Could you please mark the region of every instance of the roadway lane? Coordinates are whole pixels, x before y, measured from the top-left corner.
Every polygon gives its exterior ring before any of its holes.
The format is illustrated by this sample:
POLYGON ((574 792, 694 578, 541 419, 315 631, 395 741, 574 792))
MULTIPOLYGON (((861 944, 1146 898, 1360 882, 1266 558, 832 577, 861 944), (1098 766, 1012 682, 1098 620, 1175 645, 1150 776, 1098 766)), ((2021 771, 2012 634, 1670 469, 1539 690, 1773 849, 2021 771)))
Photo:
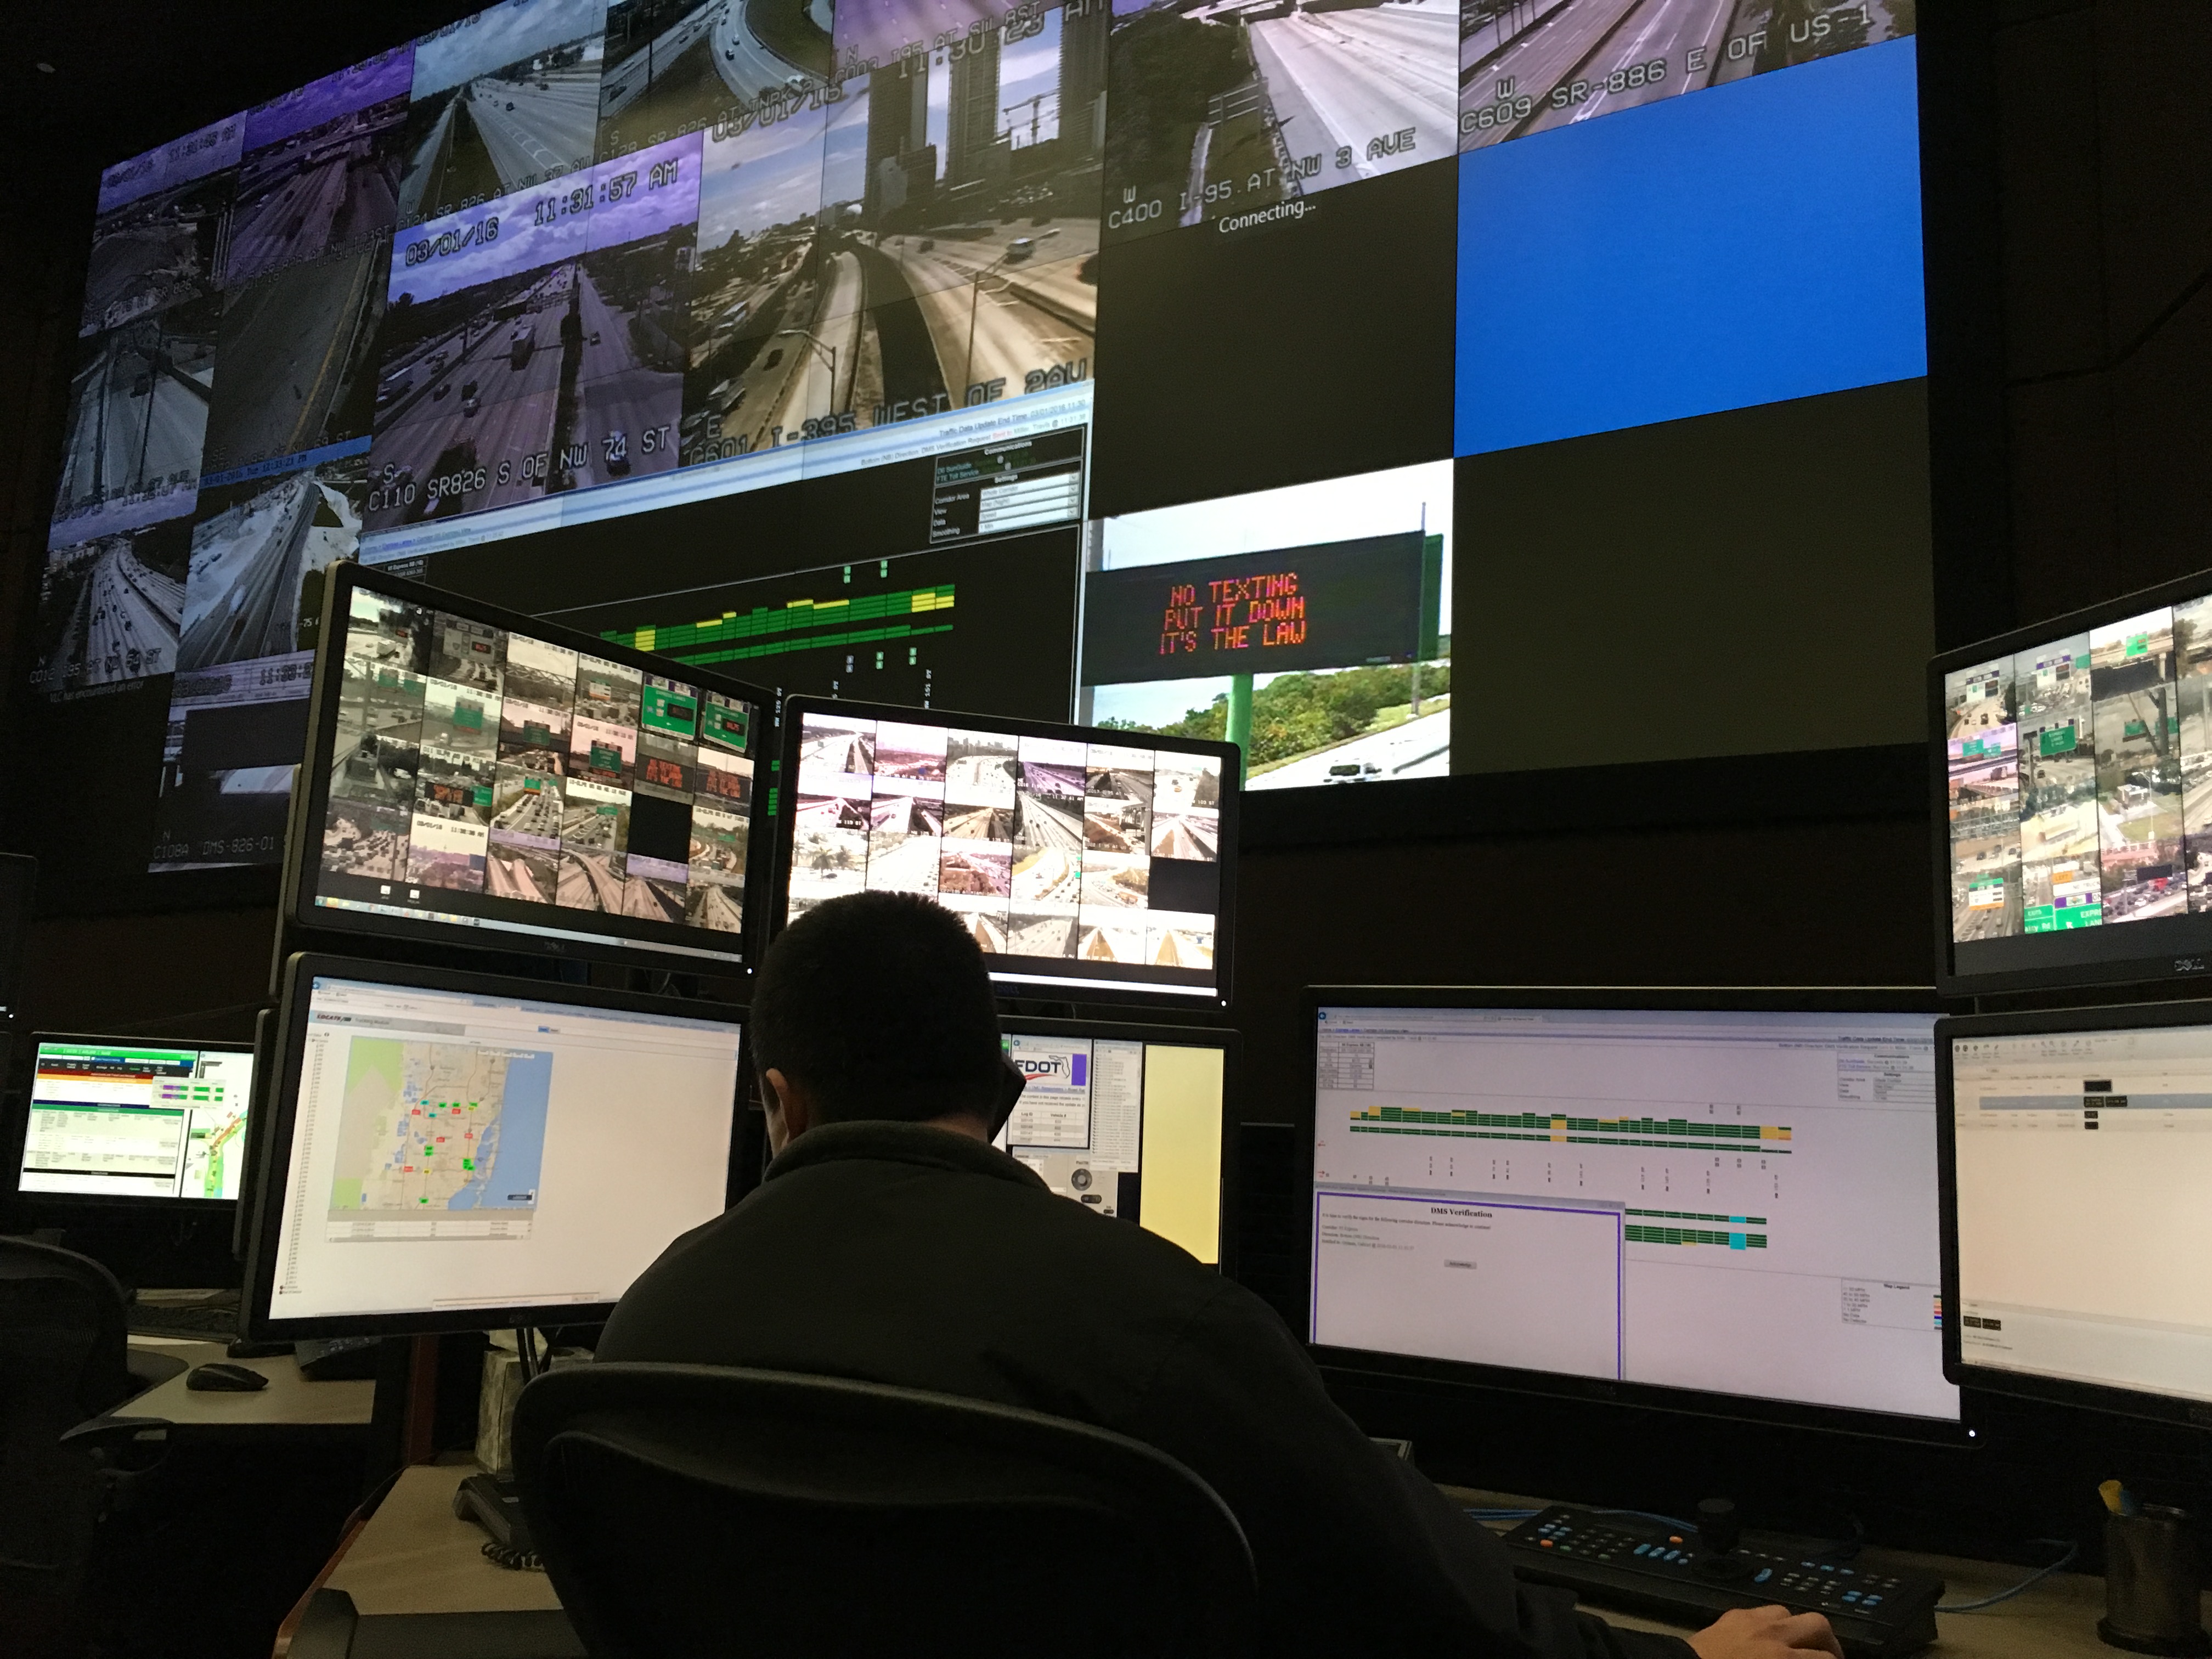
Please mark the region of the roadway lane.
POLYGON ((204 465, 210 473, 270 457, 297 454, 324 441, 329 416, 348 388, 347 376, 386 276, 386 252, 382 244, 373 244, 274 282, 251 285, 234 295, 222 338, 222 373, 211 404, 204 465))
POLYGON ((557 788, 542 788, 526 792, 493 817, 490 827, 503 833, 543 839, 550 845, 559 838, 562 805, 557 788))
POLYGON ((943 382, 957 403, 963 401, 966 387, 1003 379, 1002 396, 1021 396, 1030 371, 1048 372, 1057 364, 1087 362, 1092 356, 1094 336, 1090 327, 1071 320, 1060 306, 1048 308, 1036 299, 1037 289, 1003 269, 965 287, 936 289, 917 295, 917 302, 934 347, 943 382))
POLYGON ((491 896, 517 900, 550 903, 554 902, 554 889, 541 884, 541 873, 523 855, 494 847, 489 850, 486 866, 487 890, 491 896))
POLYGON ((640 876, 629 877, 623 890, 620 913, 629 917, 678 924, 684 921, 686 898, 685 884, 652 880, 640 876))
POLYGON ((1303 12, 1249 24, 1249 37, 1279 125, 1279 141, 1292 156, 1321 155, 1320 183, 1333 184, 1370 177, 1451 154, 1456 115, 1457 6, 1441 0, 1410 0, 1363 9, 1303 12), (1413 149, 1370 159, 1367 143, 1407 129, 1418 134, 1413 149), (1341 148, 1351 150, 1351 167, 1339 169, 1335 156, 1341 148))
POLYGON ((398 223, 408 226, 438 211, 445 199, 445 178, 452 164, 453 137, 460 97, 457 91, 447 102, 404 168, 398 200, 398 223))
POLYGON ((709 3, 699 6, 661 32, 646 46, 634 50, 617 64, 605 70, 599 81, 599 118, 604 120, 619 114, 659 80, 667 78, 685 51, 709 41, 724 9, 722 0, 709 0, 709 3))
POLYGON ((1081 860, 1079 855, 1063 847, 1044 847, 1020 856, 1012 869, 1012 900, 1017 904, 1064 904, 1073 907, 1079 902, 1081 892, 1081 860))
POLYGON ((1648 0, 1618 29, 1577 65, 1572 78, 1601 84, 1615 71, 1664 58, 1668 70, 1664 79, 1616 92, 1599 90, 1561 110, 1543 103, 1520 131, 1531 133, 1556 128, 1705 87, 1724 63, 1723 50, 1729 23, 1737 9, 1735 0, 1648 0), (1692 72, 1685 69, 1692 51, 1703 50, 1706 67, 1692 72))
POLYGON ((1056 957, 1066 957, 1073 954, 1077 918, 1071 915, 1064 916, 1024 916, 1014 920, 1007 933, 1006 948, 1009 954, 1056 957))
POLYGON ((828 257, 829 271, 812 319, 805 328, 791 327, 777 331, 768 349, 782 348, 787 359, 798 359, 796 368, 785 380, 782 397, 769 427, 781 426, 787 438, 800 429, 805 420, 848 410, 854 376, 858 367, 864 317, 861 273, 857 256, 846 250, 828 257))
POLYGON ((687 899, 687 919, 692 926, 735 933, 743 931, 741 898, 732 895, 737 890, 720 883, 693 881, 687 899))
POLYGON ((428 516, 421 488, 438 475, 439 462, 451 452, 473 453, 475 464, 486 471, 487 487, 462 496, 456 511, 471 511, 538 497, 544 492, 543 478, 522 477, 521 460, 550 449, 560 390, 562 357, 559 329, 568 304, 564 292, 538 310, 498 319, 497 325, 480 335, 473 353, 434 375, 421 376, 406 419, 378 436, 371 457, 373 477, 381 484, 391 467, 416 482, 419 490, 412 507, 400 501, 382 501, 368 519, 369 528, 380 528, 428 516), (515 325, 526 320, 533 325, 534 348, 521 368, 513 367, 511 343, 515 325), (473 415, 465 409, 465 389, 471 380, 477 383, 479 407, 473 415), (501 461, 511 463, 511 475, 504 485, 496 482, 501 461), (441 384, 450 388, 442 399, 434 394, 441 384))
POLYGON ((1449 708, 1406 722, 1382 732, 1356 738, 1344 744, 1252 775, 1246 787, 1273 789, 1330 783, 1329 769, 1337 765, 1370 764, 1380 768, 1379 774, 1364 781, 1445 775, 1449 772, 1449 708))
POLYGON ((574 908, 590 908, 614 915, 622 914, 625 881, 620 868, 623 855, 606 852, 568 852, 564 854, 559 902, 570 903, 571 870, 580 870, 587 885, 588 902, 574 908))
POLYGON ((179 668, 195 669, 287 652, 296 648, 301 555, 320 495, 309 477, 287 479, 199 528, 195 533, 194 568, 189 586, 198 612, 186 622, 179 655, 179 668))
POLYGON ((609 305, 588 271, 579 270, 583 353, 578 390, 580 406, 577 438, 586 447, 586 459, 576 480, 580 486, 675 469, 678 459, 675 440, 682 413, 683 375, 680 370, 655 368, 639 360, 629 326, 632 313, 609 305))
POLYGON ((240 204, 234 213, 226 281, 234 287, 288 263, 313 257, 334 244, 333 229, 348 195, 348 151, 343 149, 316 165, 295 167, 289 175, 270 182, 261 195, 240 204))
POLYGON ((1034 796, 1024 796, 1021 802, 1020 824, 1015 840, 1025 850, 1042 848, 1062 849, 1079 855, 1085 845, 1081 812, 1066 811, 1034 796))
POLYGON ((1463 93, 1473 106, 1487 102, 1495 96, 1495 77, 1489 67, 1509 49, 1548 21, 1553 14, 1577 0, 1490 0, 1493 14, 1464 29, 1460 39, 1460 77, 1463 93))
POLYGON ((489 76, 473 82, 466 105, 467 115, 497 173, 502 191, 516 190, 587 165, 592 159, 599 104, 597 65, 591 70, 562 69, 518 83, 489 76))
POLYGON ((173 669, 178 619, 183 602, 180 584, 142 565, 125 544, 119 543, 99 558, 85 578, 70 620, 46 664, 46 687, 52 690, 102 684, 141 675, 167 672, 173 669))
POLYGON ((770 49, 750 28, 743 3, 725 3, 712 22, 711 46, 715 69, 733 97, 748 106, 794 83, 805 84, 813 78, 804 66, 792 63, 770 49))

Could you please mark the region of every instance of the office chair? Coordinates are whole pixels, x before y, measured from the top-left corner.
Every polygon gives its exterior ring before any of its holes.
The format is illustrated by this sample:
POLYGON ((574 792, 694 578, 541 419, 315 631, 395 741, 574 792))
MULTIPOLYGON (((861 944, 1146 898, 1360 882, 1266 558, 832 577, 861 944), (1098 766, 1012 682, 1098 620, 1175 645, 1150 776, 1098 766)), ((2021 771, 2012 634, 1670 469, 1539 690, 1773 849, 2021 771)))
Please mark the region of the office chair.
POLYGON ((69 1598, 74 1595, 104 1498, 95 1454, 82 1443, 64 1445, 63 1436, 72 1427, 106 1412, 146 1385, 128 1367, 124 1291, 105 1266, 74 1252, 17 1237, 0 1237, 0 1596, 69 1598))
POLYGON ((1240 1526, 1213 1491, 1180 1462, 1126 1437, 1030 1411, 922 1391, 807 1375, 689 1365, 608 1363, 545 1372, 521 1393, 514 1430, 517 1484, 552 1583, 592 1659, 674 1659, 715 1650, 818 1658, 957 1650, 975 1659, 1053 1653, 1113 1659, 1226 1659, 1247 1652, 1255 1595, 1253 1560, 1240 1526))

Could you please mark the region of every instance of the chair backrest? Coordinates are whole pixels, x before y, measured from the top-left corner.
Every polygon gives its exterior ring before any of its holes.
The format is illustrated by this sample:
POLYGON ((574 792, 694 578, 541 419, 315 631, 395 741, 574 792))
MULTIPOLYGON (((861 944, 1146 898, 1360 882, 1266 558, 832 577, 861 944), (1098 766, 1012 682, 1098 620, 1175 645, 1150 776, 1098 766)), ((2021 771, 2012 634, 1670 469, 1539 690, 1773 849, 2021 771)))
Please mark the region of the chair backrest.
POLYGON ((126 1367, 125 1302, 118 1282, 102 1265, 73 1252, 20 1238, 0 1237, 0 1562, 9 1580, 27 1574, 66 1577, 81 1565, 98 1502, 87 1451, 59 1443, 64 1431, 121 1402, 135 1388, 126 1367))
POLYGON ((515 1466, 525 1508, 555 1589, 593 1659, 672 1659, 709 1652, 815 1658, 956 1650, 975 1659, 1042 1652, 1108 1659, 1227 1659, 1247 1650, 1255 1598, 1254 1565, 1242 1528, 1215 1492, 1182 1464, 1129 1437, 1035 1412, 947 1395, 841 1379, 753 1370, 617 1363, 564 1368, 534 1378, 521 1394, 514 1426, 515 1466))

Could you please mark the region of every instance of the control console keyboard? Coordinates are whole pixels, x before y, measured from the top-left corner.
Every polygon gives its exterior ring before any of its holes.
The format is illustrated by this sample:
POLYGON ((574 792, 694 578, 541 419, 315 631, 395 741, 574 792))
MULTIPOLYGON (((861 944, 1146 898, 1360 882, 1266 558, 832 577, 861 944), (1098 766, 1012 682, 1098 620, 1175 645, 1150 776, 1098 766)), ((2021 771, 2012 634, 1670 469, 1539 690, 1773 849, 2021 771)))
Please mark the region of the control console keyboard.
POLYGON ((1802 1542, 1752 1533, 1723 1555, 1700 1549, 1698 1533, 1654 1520, 1552 1506, 1503 1535, 1517 1575, 1528 1581, 1571 1589, 1583 1600, 1702 1626, 1731 1608, 1781 1605, 1795 1612, 1818 1612, 1830 1619, 1849 1659, 1900 1659, 1929 1645, 1936 1637, 1933 1611, 1945 1584, 1932 1574, 1821 1560, 1802 1542))

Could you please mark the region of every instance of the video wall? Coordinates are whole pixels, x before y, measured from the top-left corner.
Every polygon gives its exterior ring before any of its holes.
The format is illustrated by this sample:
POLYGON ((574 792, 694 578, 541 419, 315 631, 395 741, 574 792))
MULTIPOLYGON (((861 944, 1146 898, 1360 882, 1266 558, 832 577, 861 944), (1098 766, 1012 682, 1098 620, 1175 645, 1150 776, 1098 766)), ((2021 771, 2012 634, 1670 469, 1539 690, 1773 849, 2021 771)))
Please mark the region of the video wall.
POLYGON ((1907 657, 1927 629, 1924 464, 1924 339, 1914 0, 510 0, 109 168, 101 178, 32 666, 52 739, 100 758, 97 825, 53 851, 65 866, 169 872, 276 860, 326 568, 359 561, 782 690, 1243 742, 1251 790, 1360 785, 1647 752, 1717 753, 1916 736, 1831 731, 1785 688, 1746 695, 1729 604, 1777 608, 1813 679, 1866 660, 1859 605, 1900 614, 1907 657), (1806 556, 1833 496, 1890 505, 1863 550, 1806 556))

